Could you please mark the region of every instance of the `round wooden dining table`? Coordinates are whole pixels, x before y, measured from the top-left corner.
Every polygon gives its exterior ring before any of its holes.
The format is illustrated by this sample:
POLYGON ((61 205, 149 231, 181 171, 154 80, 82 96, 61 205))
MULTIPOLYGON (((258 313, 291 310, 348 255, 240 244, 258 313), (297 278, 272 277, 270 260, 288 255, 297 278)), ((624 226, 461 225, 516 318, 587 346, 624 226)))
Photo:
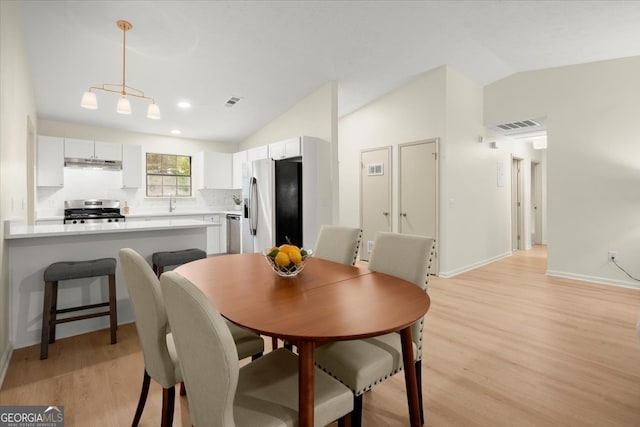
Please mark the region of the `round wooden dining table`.
POLYGON ((280 338, 297 345, 299 358, 299 425, 305 427, 314 425, 314 349, 326 342, 366 338, 399 331, 401 336, 405 379, 411 426, 420 426, 419 405, 412 342, 411 325, 424 316, 429 308, 430 300, 427 294, 415 284, 390 275, 370 271, 365 267, 355 267, 311 257, 301 272, 296 277, 281 277, 272 270, 261 253, 245 253, 206 258, 179 266, 174 270, 190 281, 207 295, 215 308, 226 318, 234 323, 263 335, 280 338))

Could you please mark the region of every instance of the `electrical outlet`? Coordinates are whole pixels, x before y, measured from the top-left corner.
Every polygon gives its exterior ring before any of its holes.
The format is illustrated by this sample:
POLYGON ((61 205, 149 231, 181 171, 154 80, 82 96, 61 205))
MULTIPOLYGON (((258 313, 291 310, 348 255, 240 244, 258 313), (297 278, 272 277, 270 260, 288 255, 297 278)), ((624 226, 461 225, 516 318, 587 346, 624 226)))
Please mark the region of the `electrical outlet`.
POLYGON ((617 251, 608 251, 608 261, 615 261, 617 258, 617 251))

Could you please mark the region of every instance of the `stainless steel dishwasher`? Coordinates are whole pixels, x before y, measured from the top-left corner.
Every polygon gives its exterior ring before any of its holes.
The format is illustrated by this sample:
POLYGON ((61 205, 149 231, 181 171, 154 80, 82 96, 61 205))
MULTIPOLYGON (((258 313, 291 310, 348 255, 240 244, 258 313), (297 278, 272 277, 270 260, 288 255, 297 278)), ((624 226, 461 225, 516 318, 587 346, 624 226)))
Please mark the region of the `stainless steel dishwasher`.
POLYGON ((240 231, 241 223, 241 219, 240 214, 226 214, 227 226, 227 253, 231 254, 235 254, 240 253, 241 232, 240 231))

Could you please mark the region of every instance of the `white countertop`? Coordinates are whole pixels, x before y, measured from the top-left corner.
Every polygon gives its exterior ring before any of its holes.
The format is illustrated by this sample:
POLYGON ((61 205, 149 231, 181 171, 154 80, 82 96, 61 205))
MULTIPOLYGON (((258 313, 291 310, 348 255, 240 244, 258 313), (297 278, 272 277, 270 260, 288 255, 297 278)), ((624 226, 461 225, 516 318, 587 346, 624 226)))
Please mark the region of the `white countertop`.
MULTIPOLYGON (((163 211, 139 212, 138 211, 126 215, 122 214, 127 218, 138 218, 161 217, 171 217, 192 216, 196 216, 236 214, 241 214, 242 210, 227 210, 205 211, 182 211, 178 210, 173 212, 163 211)), ((47 221, 58 220, 62 222, 65 216, 58 216, 38 217, 35 221, 47 221)))
POLYGON ((5 221, 5 239, 17 239, 47 237, 64 236, 76 236, 98 234, 135 232, 140 231, 150 231, 168 229, 177 229, 200 228, 214 226, 215 224, 211 222, 198 220, 177 218, 175 219, 169 219, 113 223, 85 224, 67 224, 27 225, 10 221, 5 221))

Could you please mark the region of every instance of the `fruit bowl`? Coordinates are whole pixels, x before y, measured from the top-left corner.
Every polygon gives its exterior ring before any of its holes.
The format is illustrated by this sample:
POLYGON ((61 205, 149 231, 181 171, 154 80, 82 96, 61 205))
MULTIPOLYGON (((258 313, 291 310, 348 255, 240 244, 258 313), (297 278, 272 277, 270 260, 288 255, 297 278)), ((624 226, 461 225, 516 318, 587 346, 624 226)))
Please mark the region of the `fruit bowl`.
POLYGON ((279 247, 273 247, 264 251, 263 254, 268 263, 274 272, 280 276, 285 277, 293 277, 302 271, 307 261, 312 256, 312 251, 290 245, 283 245, 279 247), (289 255, 290 250, 291 251, 295 252, 290 258, 289 255), (286 255, 286 259, 283 255, 277 255, 281 253, 286 255))

